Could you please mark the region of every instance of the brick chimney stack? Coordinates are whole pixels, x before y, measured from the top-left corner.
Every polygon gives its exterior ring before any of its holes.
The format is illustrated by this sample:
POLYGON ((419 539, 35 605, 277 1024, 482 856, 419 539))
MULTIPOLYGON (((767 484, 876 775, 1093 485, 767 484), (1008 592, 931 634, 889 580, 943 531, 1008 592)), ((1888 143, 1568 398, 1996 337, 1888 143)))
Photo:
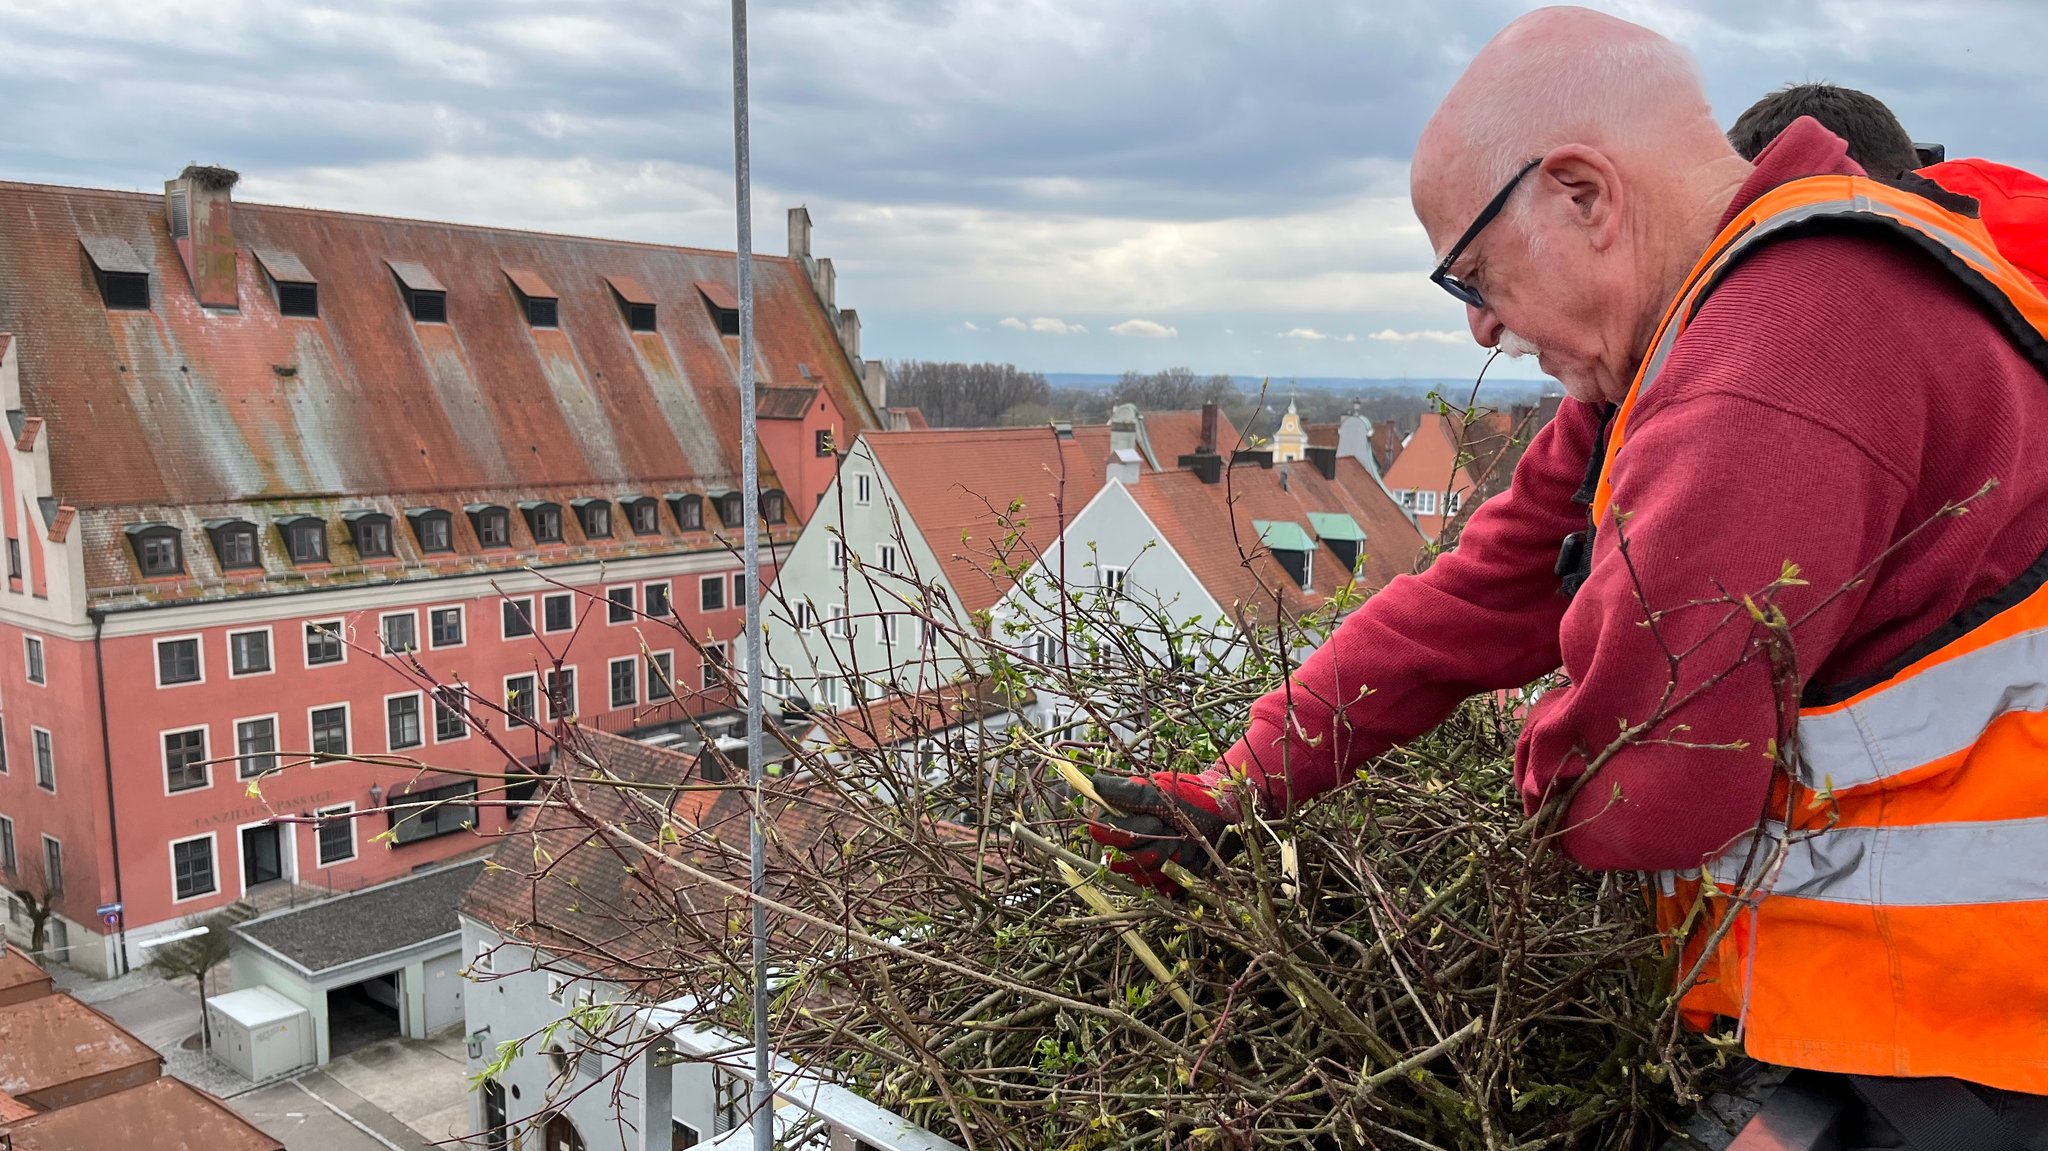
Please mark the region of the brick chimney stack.
POLYGON ((189 164, 179 175, 165 184, 166 220, 201 306, 216 308, 238 308, 238 248, 232 224, 231 192, 240 175, 230 169, 189 164))

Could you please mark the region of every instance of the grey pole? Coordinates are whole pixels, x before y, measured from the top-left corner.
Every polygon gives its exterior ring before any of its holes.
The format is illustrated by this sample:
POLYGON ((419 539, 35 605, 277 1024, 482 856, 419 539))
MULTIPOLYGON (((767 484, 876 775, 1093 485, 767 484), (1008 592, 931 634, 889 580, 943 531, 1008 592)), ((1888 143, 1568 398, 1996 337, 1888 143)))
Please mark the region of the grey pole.
POLYGON ((768 1010, 767 943, 765 864, 765 823, 762 702, 759 542, 759 492, 754 364, 754 296, 753 292, 746 0, 732 0, 734 122, 740 348, 741 460, 743 503, 747 703, 745 727, 752 806, 750 833, 752 912, 752 995, 754 1066, 751 1103, 754 1151, 773 1151, 774 1138, 768 1010))

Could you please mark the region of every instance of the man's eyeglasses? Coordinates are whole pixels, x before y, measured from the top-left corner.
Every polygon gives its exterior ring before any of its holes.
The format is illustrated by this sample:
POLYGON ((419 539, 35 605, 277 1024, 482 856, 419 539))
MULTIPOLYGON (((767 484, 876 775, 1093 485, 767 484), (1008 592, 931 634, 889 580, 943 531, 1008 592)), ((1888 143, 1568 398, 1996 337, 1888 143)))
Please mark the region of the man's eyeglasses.
POLYGON ((1479 289, 1449 274, 1449 270, 1481 232, 1498 216, 1521 181, 1543 161, 1540 157, 1524 165, 1498 192, 1479 213, 1431 274, 1429 279, 1472 308, 1486 307, 1479 289))

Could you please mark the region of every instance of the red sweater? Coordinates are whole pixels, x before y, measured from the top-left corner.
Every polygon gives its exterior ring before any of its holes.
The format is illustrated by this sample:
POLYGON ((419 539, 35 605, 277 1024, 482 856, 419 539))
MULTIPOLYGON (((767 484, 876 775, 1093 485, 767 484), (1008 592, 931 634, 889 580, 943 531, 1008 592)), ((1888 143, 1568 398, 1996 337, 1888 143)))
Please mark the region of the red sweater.
MULTIPOLYGON (((2048 548, 2048 385, 1958 283, 1929 258, 1890 238, 1860 234, 1805 237, 1768 245, 1737 268, 1712 295, 1676 346, 1655 389, 1639 404, 1612 479, 1645 598, 1657 609, 1763 588, 1792 560, 1810 583, 1777 599, 1797 620, 1937 513, 1995 478, 1999 485, 1964 514, 1917 534, 1794 632, 1801 675, 1830 683, 1871 671, 2020 573, 2048 548)), ((1371 757, 1432 727, 1468 694, 1522 685, 1561 666, 1569 679, 1533 707, 1517 750, 1517 779, 1528 807, 1576 777, 1621 728, 1655 714, 1672 678, 1664 647, 1685 654, 1676 673, 1680 695, 1733 665, 1750 641, 1746 626, 1722 626, 1724 609, 1673 611, 1658 623, 1665 647, 1645 625, 1609 519, 1600 531, 1589 582, 1567 602, 1552 571, 1562 537, 1585 526, 1584 509, 1569 498, 1581 483, 1599 420, 1593 407, 1569 401, 1522 458, 1509 489, 1474 512, 1459 546, 1422 575, 1399 578, 1355 612, 1282 688, 1255 703, 1248 732, 1224 757, 1260 783, 1272 811, 1338 787, 1371 757)), ((1623 750, 1578 795, 1561 844, 1574 859, 1596 868, 1692 868, 1758 821, 1769 786, 1775 718, 1769 677, 1760 660, 1713 685, 1668 719, 1657 741, 1623 750)), ((1762 154, 1727 216, 1788 179, 1819 173, 1859 173, 1841 141, 1809 120, 1796 123, 1762 154)))

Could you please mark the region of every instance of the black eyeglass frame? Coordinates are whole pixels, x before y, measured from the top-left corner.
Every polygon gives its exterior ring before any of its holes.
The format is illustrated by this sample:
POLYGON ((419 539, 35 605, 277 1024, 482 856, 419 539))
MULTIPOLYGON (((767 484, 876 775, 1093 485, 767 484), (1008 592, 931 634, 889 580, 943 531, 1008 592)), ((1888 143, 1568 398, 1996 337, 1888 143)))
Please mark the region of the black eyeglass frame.
POLYGON ((1480 212, 1430 275, 1430 280, 1470 307, 1482 309, 1486 306, 1478 289, 1450 275, 1449 270, 1469 246, 1501 212, 1523 179, 1544 161, 1539 157, 1524 165, 1496 194, 1480 212))

